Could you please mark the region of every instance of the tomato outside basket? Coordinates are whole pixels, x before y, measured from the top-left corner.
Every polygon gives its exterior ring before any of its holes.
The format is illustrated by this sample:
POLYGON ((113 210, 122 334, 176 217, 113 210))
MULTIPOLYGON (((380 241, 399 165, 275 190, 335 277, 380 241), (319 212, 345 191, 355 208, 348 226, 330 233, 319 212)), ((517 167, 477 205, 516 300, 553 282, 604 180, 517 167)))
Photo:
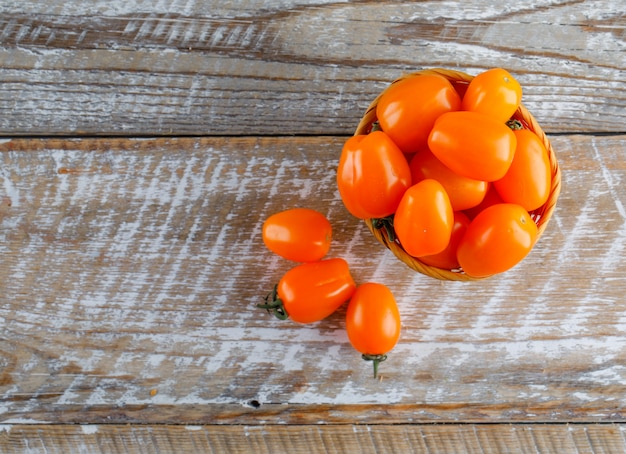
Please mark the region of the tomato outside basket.
MULTIPOLYGON (((512 118, 522 122, 526 128, 534 132, 544 144, 548 153, 552 178, 550 194, 547 201, 541 207, 530 212, 532 219, 536 222, 538 229, 537 241, 545 230, 555 208, 561 186, 561 174, 552 145, 536 120, 524 106, 520 105, 512 118)), ((417 258, 409 255, 397 241, 390 241, 384 229, 375 228, 370 220, 364 221, 377 240, 386 247, 399 259, 414 270, 423 274, 440 280, 463 281, 471 281, 483 279, 470 276, 459 270, 450 270, 429 266, 422 262, 417 258)), ((436 74, 447 78, 455 88, 460 85, 468 85, 474 76, 458 71, 435 68, 406 74, 392 82, 390 86, 399 81, 408 78, 426 74, 436 74)), ((367 134, 372 130, 372 126, 376 121, 376 109, 378 102, 385 91, 383 91, 371 103, 356 129, 354 135, 367 134)))

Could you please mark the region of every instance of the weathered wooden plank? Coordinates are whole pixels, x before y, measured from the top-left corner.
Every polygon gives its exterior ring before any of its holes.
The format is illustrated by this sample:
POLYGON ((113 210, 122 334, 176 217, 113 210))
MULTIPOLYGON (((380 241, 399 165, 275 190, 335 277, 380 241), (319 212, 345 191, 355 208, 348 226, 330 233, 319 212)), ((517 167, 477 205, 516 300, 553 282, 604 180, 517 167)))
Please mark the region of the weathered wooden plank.
POLYGON ((414 273, 378 245, 362 223, 348 216, 339 199, 333 179, 343 137, 38 140, 14 139, 0 142, 0 328, 0 419, 6 423, 32 421, 65 422, 256 423, 267 422, 302 424, 443 421, 623 421, 626 402, 625 311, 622 302, 626 289, 626 212, 624 136, 556 136, 551 138, 563 171, 563 191, 552 221, 533 253, 515 269, 498 277, 475 283, 440 282, 414 273), (403 318, 401 342, 381 367, 382 382, 371 379, 371 370, 350 347, 343 328, 343 309, 322 323, 306 326, 276 320, 254 307, 290 265, 265 250, 259 237, 262 221, 271 213, 293 206, 314 207, 327 215, 335 228, 331 255, 346 257, 358 282, 372 280, 387 283, 397 296, 403 318))
POLYGON ((435 66, 457 68, 474 74, 487 67, 504 66, 517 76, 525 88, 524 102, 548 132, 598 131, 625 132, 626 54, 623 46, 625 25, 622 4, 610 0, 513 2, 496 7, 488 0, 467 0, 457 7, 449 2, 271 2, 208 2, 192 1, 151 4, 110 0, 85 3, 77 0, 45 2, 0 1, 0 135, 116 135, 345 134, 353 131, 363 110, 380 90, 404 72, 435 66))
POLYGON ((522 425, 496 424, 394 425, 374 425, 260 426, 196 426, 172 425, 168 426, 150 425, 133 426, 125 425, 0 425, 0 448, 6 453, 38 452, 65 454, 69 452, 98 452, 155 453, 173 452, 182 453, 212 452, 245 453, 323 453, 334 452, 368 454, 389 453, 526 453, 535 452, 559 454, 573 452, 580 453, 623 452, 626 448, 624 440, 624 426, 612 424, 562 424, 522 425))

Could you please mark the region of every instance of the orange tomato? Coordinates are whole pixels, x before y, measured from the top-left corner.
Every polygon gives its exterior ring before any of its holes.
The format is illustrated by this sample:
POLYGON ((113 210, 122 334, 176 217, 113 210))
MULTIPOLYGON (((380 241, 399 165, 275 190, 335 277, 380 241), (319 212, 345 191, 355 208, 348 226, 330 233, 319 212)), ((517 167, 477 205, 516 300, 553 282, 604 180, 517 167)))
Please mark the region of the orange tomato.
POLYGON ((405 193, 395 214, 393 222, 396 235, 405 251, 410 255, 418 257, 440 253, 447 247, 450 240, 454 220, 453 211, 447 194, 441 183, 432 179, 425 179, 410 187, 405 193))
POLYGON ((273 292, 268 295, 264 304, 259 304, 258 307, 272 312, 280 319, 290 318, 294 321, 300 323, 311 323, 324 319, 336 311, 340 306, 351 298, 356 288, 355 283, 350 273, 348 264, 343 258, 333 258, 325 260, 301 264, 293 268, 283 275, 273 292))
POLYGON ((472 179, 455 173, 446 166, 427 149, 418 152, 414 155, 410 162, 411 175, 413 184, 425 179, 435 179, 441 183, 449 197, 453 210, 457 211, 467 209, 477 205, 483 200, 489 186, 488 182, 472 179))
POLYGON ((470 220, 475 218, 478 214, 488 207, 499 203, 503 203, 503 201, 492 183, 490 183, 489 187, 486 194, 484 198, 479 205, 476 206, 469 209, 463 210, 470 220))
POLYGON ((461 105, 461 99, 450 82, 441 75, 417 75, 394 82, 382 94, 377 104, 376 113, 380 126, 400 148, 403 152, 412 153, 424 148, 427 143, 428 135, 437 117, 446 112, 459 110, 461 105))
POLYGON ((271 251, 286 259, 299 262, 312 262, 322 259, 328 252, 331 244, 332 232, 331 224, 325 216, 317 211, 305 208, 293 208, 271 215, 264 223, 262 229, 262 238, 267 248, 271 251))
POLYGON ((543 205, 549 197, 551 185, 551 169, 547 150, 537 135, 531 131, 526 129, 514 130, 517 142, 514 159, 509 169, 503 178, 494 182, 495 187, 503 201, 520 205, 529 211, 535 210, 543 205))
POLYGON ((508 126, 486 115, 474 112, 457 111, 445 113, 438 118, 430 134, 428 142, 429 148, 436 157, 454 172, 469 178, 484 181, 494 181, 503 177, 510 167, 514 155, 516 144, 516 139, 515 135, 508 126))
POLYGON ((503 272, 515 266, 530 252, 535 243, 537 236, 537 226, 525 209, 515 204, 502 203, 490 206, 477 215, 470 223, 458 247, 457 256, 460 265, 465 273, 474 277, 484 277, 503 272))
POLYGON ((494 68, 483 72, 474 77, 467 88, 462 100, 462 109, 466 111, 471 111, 486 114, 503 123, 510 119, 518 108, 520 104, 522 96, 522 88, 518 81, 507 71, 501 68, 494 68))
POLYGON ((357 288, 349 302, 346 314, 346 329, 351 345, 362 354, 364 359, 374 361, 374 377, 377 377, 378 364, 386 359, 386 354, 394 348, 398 341, 401 330, 400 314, 394 297, 389 288, 382 284, 376 283, 364 283, 357 288))
POLYGON ((411 175, 408 163, 403 154, 387 134, 381 131, 376 131, 366 135, 356 135, 345 142, 342 152, 337 172, 337 182, 340 195, 345 206, 351 214, 360 219, 381 218, 388 216, 394 213, 405 191, 411 184, 411 175))
POLYGON ((460 267, 457 257, 457 252, 458 246, 467 229, 470 222, 469 218, 461 211, 454 212, 454 222, 449 243, 447 247, 441 252, 437 254, 419 257, 420 261, 427 265, 447 270, 452 270, 460 267))

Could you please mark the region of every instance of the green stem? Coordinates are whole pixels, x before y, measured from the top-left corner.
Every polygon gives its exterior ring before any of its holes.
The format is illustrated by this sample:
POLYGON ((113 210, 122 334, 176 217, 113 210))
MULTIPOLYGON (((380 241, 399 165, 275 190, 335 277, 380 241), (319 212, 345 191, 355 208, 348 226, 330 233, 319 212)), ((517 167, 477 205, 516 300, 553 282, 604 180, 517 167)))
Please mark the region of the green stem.
POLYGON ((277 291, 277 285, 275 285, 273 290, 264 298, 265 304, 258 304, 257 307, 261 309, 266 309, 270 313, 271 313, 279 319, 284 320, 288 319, 289 315, 287 313, 285 309, 282 301, 279 297, 277 291))
POLYGON ((385 230, 388 241, 392 243, 395 242, 396 238, 395 231, 393 225, 393 219, 395 218, 391 215, 383 218, 375 218, 371 219, 372 225, 375 229, 383 229, 385 230))
POLYGON ((372 355, 368 354, 363 354, 362 357, 364 360, 373 362, 374 378, 377 378, 378 374, 378 368, 379 364, 387 359, 387 355, 383 354, 372 355))
POLYGON ((520 120, 512 119, 506 123, 509 128, 513 130, 520 130, 524 129, 523 123, 519 121, 520 120))

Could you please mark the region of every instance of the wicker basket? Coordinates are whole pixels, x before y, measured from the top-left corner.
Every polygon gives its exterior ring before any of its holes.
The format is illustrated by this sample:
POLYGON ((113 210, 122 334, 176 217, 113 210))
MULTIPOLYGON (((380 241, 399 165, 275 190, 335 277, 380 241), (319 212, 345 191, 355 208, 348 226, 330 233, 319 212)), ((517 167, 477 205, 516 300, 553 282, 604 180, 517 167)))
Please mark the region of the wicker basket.
MULTIPOLYGON (((523 123, 524 127, 534 132, 542 141, 548 152, 551 166, 552 180, 550 195, 544 205, 530 213, 538 228, 538 239, 544 231, 553 213, 560 192, 561 180, 561 175, 554 151, 546 135, 537 122, 524 106, 520 105, 513 118, 523 123)), ((425 275, 442 280, 469 281, 484 279, 472 277, 459 270, 450 270, 438 268, 427 265, 416 258, 409 255, 397 241, 390 241, 383 229, 374 228, 370 220, 365 220, 366 224, 377 240, 393 252, 393 254, 412 269, 425 275)), ((441 69, 429 69, 403 75, 391 84, 410 77, 426 74, 436 74, 445 77, 456 87, 460 85, 467 85, 472 80, 473 76, 457 71, 441 69)), ((370 104, 370 105, 355 131, 355 135, 369 133, 376 118, 376 107, 384 91, 370 104)))

